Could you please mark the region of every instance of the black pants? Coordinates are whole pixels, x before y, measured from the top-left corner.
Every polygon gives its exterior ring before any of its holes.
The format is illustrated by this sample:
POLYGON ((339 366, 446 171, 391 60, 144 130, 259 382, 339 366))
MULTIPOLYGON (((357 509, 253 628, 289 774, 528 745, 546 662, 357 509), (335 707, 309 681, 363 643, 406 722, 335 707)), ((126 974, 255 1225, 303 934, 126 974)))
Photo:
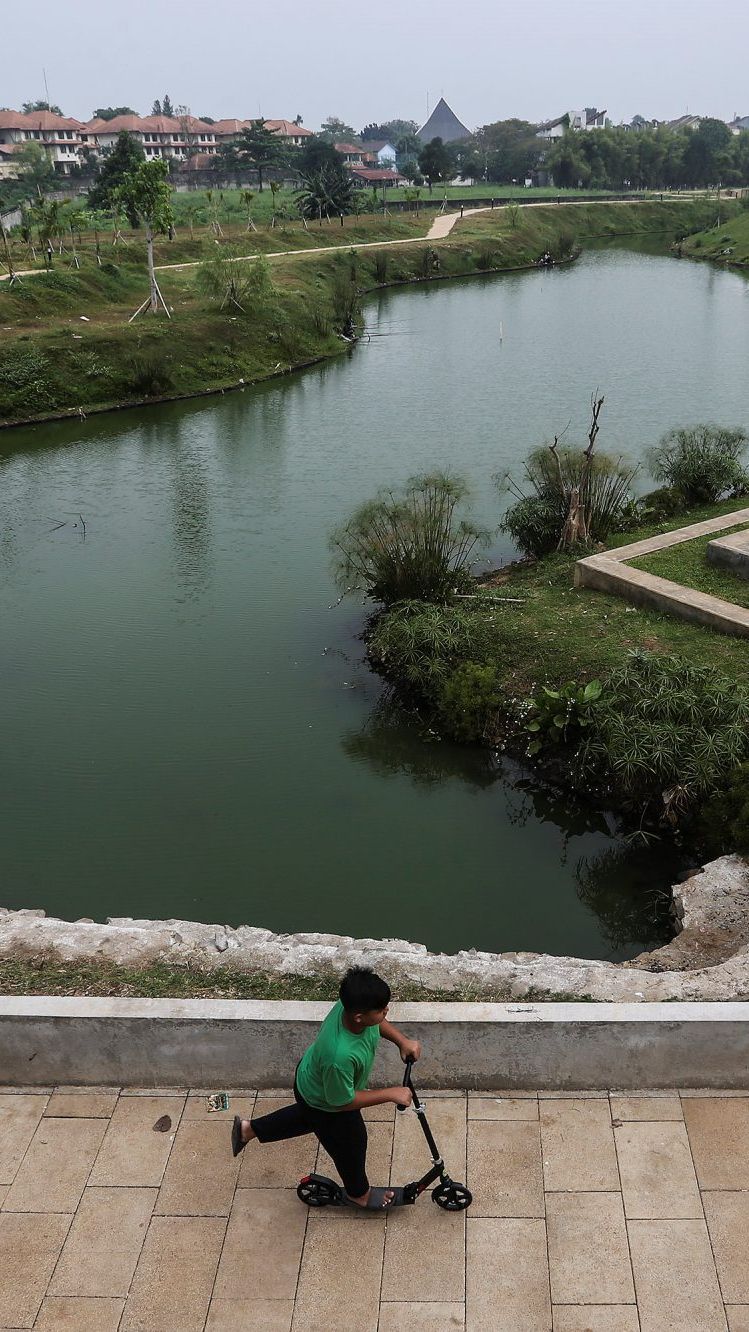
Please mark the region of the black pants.
POLYGON ((333 1160, 348 1195, 356 1199, 368 1191, 369 1185, 365 1167, 367 1144, 367 1131, 360 1110, 334 1112, 324 1111, 308 1106, 294 1084, 295 1103, 250 1121, 259 1142, 273 1142, 314 1133, 333 1160))

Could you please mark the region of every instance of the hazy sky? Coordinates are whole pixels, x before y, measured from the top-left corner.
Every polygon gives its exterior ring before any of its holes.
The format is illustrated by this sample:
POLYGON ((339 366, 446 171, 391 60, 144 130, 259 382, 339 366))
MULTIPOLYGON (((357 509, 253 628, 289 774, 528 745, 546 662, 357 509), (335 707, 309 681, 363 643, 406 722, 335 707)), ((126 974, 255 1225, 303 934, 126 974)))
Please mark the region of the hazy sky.
POLYGON ((640 0, 464 0, 387 0, 361 5, 335 0, 179 0, 131 0, 109 7, 100 0, 36 0, 31 12, 21 5, 9 6, 3 24, 3 45, 9 54, 0 77, 0 105, 15 106, 44 94, 43 66, 46 70, 50 99, 72 115, 86 120, 99 105, 129 104, 144 115, 165 91, 199 115, 303 119, 313 130, 331 113, 359 128, 368 121, 400 116, 421 122, 442 93, 469 128, 514 115, 536 121, 587 105, 606 108, 615 123, 637 113, 665 120, 689 111, 730 119, 734 113, 749 114, 749 2, 743 0, 640 0))

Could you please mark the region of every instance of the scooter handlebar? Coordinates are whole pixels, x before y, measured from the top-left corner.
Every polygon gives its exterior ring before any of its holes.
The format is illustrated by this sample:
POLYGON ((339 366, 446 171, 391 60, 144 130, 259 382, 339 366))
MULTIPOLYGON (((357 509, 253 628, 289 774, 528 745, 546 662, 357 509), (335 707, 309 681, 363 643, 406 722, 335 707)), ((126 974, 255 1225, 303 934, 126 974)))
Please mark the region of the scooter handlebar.
MULTIPOLYGON (((405 1070, 403 1078, 403 1087, 411 1087, 411 1072, 414 1062, 415 1062, 412 1056, 408 1056, 405 1062, 405 1070)), ((397 1103, 396 1107, 398 1111, 405 1111, 406 1107, 397 1103)))

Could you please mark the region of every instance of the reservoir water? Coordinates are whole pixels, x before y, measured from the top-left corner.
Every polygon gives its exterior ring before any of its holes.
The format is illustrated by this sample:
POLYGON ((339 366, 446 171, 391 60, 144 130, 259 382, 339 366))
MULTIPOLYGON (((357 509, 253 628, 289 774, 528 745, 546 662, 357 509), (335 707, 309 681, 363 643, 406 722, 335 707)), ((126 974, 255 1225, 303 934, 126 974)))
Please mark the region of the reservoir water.
MULTIPOLYGON (((592 389, 606 394, 599 447, 637 457, 672 425, 701 420, 749 426, 749 285, 737 275, 656 255, 601 249, 567 269, 432 285, 382 294, 367 305, 370 339, 337 361, 253 391, 5 432, 0 444, 0 905, 38 907, 65 917, 171 917, 418 940, 433 948, 530 949, 619 959, 663 937, 663 896, 677 864, 670 850, 632 848, 601 815, 549 794, 526 774, 486 752, 440 743, 391 709, 380 681, 366 668, 360 636, 366 612, 356 601, 336 602, 326 545, 330 529, 379 487, 433 466, 462 472, 473 484, 475 516, 496 528, 501 504, 490 479, 569 424, 566 439, 582 438, 592 389)), ((497 538, 493 559, 512 555, 506 541, 497 538)))

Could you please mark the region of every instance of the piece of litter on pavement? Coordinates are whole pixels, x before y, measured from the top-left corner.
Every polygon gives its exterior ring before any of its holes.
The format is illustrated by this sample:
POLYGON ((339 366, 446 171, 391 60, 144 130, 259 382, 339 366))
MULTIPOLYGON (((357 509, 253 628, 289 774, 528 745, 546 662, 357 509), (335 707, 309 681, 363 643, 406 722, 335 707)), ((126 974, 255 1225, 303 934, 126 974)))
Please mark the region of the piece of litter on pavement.
POLYGON ((206 1099, 207 1103, 207 1109, 209 1113, 224 1111, 228 1109, 229 1105, 229 1098, 227 1092, 209 1094, 206 1099))

